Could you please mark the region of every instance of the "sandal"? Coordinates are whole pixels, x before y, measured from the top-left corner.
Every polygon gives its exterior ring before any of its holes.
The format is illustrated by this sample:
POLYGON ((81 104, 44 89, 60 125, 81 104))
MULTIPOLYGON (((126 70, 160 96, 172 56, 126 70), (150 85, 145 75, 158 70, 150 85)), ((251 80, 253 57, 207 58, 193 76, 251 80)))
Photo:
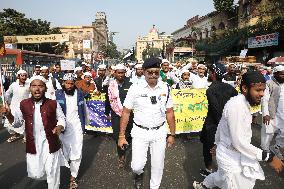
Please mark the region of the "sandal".
POLYGON ((13 135, 9 138, 7 140, 8 144, 9 143, 13 142, 21 138, 22 136, 19 134, 15 134, 13 135))
POLYGON ((72 177, 70 179, 70 188, 68 189, 77 189, 78 187, 78 182, 76 178, 72 177))

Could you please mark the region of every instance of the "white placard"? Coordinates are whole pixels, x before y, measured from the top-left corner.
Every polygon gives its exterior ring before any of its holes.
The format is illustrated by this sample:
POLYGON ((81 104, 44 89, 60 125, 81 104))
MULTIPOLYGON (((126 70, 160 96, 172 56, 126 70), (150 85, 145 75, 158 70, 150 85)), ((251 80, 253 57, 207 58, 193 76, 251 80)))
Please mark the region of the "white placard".
POLYGON ((245 50, 241 50, 240 57, 241 58, 245 58, 248 51, 248 49, 243 49, 245 50))
POLYGON ((91 40, 83 40, 83 49, 91 49, 91 40))
POLYGON ((75 68, 75 61, 71 60, 60 60, 61 70, 74 70, 75 68))

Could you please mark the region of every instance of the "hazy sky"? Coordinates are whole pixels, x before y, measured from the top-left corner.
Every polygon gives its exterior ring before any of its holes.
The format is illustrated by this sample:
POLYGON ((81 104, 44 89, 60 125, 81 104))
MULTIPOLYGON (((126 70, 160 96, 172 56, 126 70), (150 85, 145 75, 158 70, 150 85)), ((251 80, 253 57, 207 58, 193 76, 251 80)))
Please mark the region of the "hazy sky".
POLYGON ((185 24, 188 19, 196 15, 204 15, 214 10, 213 4, 213 0, 78 0, 0 0, 0 9, 7 8, 12 8, 26 14, 26 16, 35 19, 43 19, 51 22, 52 26, 62 26, 91 25, 92 21, 94 21, 96 12, 101 11, 106 12, 109 30, 112 31, 119 32, 114 38, 114 42, 118 45, 119 49, 130 48, 134 46, 136 38, 139 36, 145 36, 154 23, 160 32, 165 32, 169 34, 181 27, 185 24))

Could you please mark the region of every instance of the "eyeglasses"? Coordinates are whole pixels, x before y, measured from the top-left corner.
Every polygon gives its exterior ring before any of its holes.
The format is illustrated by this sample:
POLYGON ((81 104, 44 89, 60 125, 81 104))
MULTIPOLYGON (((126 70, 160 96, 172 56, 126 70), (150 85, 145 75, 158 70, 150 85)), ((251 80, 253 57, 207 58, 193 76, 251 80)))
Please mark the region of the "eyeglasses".
POLYGON ((155 70, 147 70, 147 72, 146 70, 147 74, 152 75, 156 75, 157 77, 160 73, 160 71, 159 70, 153 71, 155 70))

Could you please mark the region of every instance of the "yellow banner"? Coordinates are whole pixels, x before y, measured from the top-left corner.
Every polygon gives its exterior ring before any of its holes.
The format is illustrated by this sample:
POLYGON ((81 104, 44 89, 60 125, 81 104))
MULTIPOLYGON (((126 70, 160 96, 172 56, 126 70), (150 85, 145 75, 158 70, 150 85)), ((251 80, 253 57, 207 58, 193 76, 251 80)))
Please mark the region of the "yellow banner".
POLYGON ((18 36, 4 36, 4 43, 17 43, 21 44, 44 43, 62 42, 70 41, 69 40, 69 35, 67 34, 51 34, 49 35, 36 35, 18 36))
POLYGON ((176 134, 183 133, 198 132, 202 130, 203 125, 206 115, 207 117, 208 106, 208 102, 206 96, 206 89, 185 89, 179 90, 175 89, 171 91, 171 92, 173 99, 174 106, 174 110, 176 122, 176 134))

